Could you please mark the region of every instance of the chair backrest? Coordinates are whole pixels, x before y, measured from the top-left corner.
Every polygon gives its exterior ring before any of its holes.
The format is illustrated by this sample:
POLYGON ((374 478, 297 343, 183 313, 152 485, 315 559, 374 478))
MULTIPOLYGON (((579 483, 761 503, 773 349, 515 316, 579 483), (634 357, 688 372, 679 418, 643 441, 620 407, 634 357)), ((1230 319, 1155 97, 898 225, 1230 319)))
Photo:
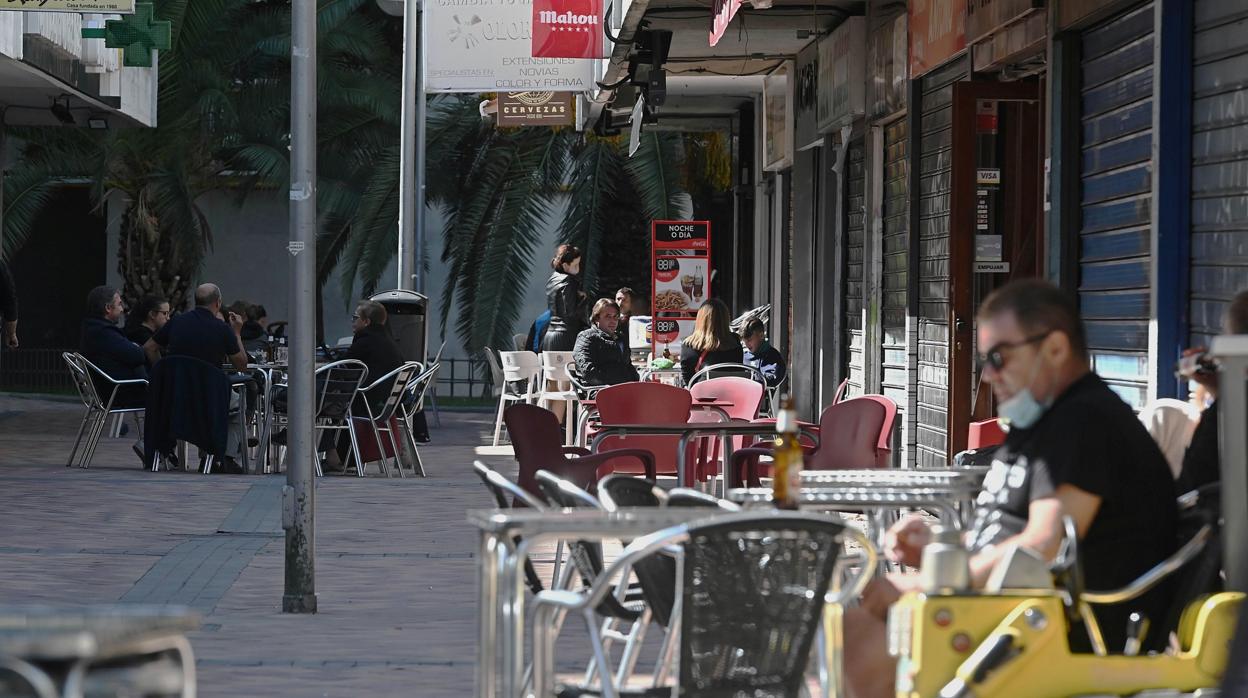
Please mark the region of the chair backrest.
POLYGON ((519 351, 529 349, 525 345, 527 338, 526 334, 517 333, 513 335, 513 344, 514 350, 519 351))
POLYGON ((735 363, 720 363, 704 367, 693 375, 688 382, 687 387, 692 387, 704 380, 708 380, 717 377, 737 376, 744 377, 757 382, 765 386, 765 377, 761 370, 751 365, 735 363))
MULTIPOLYGON (((389 386, 387 395, 383 404, 372 416, 377 424, 388 423, 402 400, 406 389, 413 377, 422 372, 423 366, 418 362, 412 361, 405 363, 388 373, 373 380, 371 384, 363 388, 363 392, 369 392, 376 388, 384 389, 384 386, 389 386)), ((358 418, 362 415, 353 415, 358 418)))
POLYGON ((667 497, 662 489, 644 478, 621 474, 611 474, 599 481, 597 491, 599 500, 606 511, 616 511, 622 508, 641 507, 657 507, 662 505, 667 497))
POLYGON ((578 508, 603 509, 602 505, 597 499, 575 483, 546 470, 539 470, 536 474, 536 479, 539 487, 551 505, 564 508, 578 508))
POLYGON ((1175 478, 1181 473, 1183 459, 1192 430, 1200 418, 1200 411, 1189 402, 1173 399, 1163 398, 1148 403, 1140 413, 1139 418, 1146 428, 1165 456, 1175 478))
POLYGON ((543 380, 548 381, 570 382, 571 378, 567 367, 574 362, 574 352, 556 351, 543 351, 540 356, 543 380))
POLYGON ((65 351, 62 356, 67 365, 76 388, 85 407, 99 409, 103 408, 98 392, 85 367, 86 360, 79 354, 65 351))
POLYGON ((593 469, 575 468, 575 460, 569 460, 563 450, 564 436, 557 417, 549 410, 532 404, 518 403, 510 406, 504 411, 504 421, 511 436, 514 454, 519 466, 518 482, 520 487, 534 496, 545 498, 536 481, 537 472, 544 469, 571 480, 580 487, 589 488, 593 485, 594 475, 593 469))
POLYGON ((725 376, 701 381, 688 389, 695 400, 707 398, 716 398, 732 403, 731 407, 724 408, 731 419, 753 420, 758 417, 764 394, 764 385, 747 378, 732 376, 725 376))
POLYGON ((876 467, 880 441, 888 415, 885 405, 878 401, 861 397, 849 399, 825 408, 820 417, 819 447, 811 456, 806 465, 809 470, 863 469, 876 467))
POLYGON ((509 352, 500 352, 501 366, 505 382, 522 381, 530 381, 540 373, 540 363, 537 355, 530 351, 513 351, 509 352))
POLYGON ((489 368, 493 384, 496 391, 502 390, 504 383, 504 376, 498 358, 493 350, 488 347, 484 347, 483 352, 487 365, 489 368))
POLYGON ((669 490, 666 506, 670 507, 719 509, 723 511, 736 512, 740 511, 741 507, 734 503, 694 489, 680 487, 669 490))
POLYGON ((474 461, 473 466, 475 472, 492 494, 499 508, 503 509, 521 507, 529 507, 538 510, 542 510, 546 507, 540 500, 513 483, 500 473, 486 466, 480 461, 474 461))
POLYGON ((842 525, 829 519, 812 516, 787 516, 778 519, 771 513, 754 516, 737 515, 730 520, 691 526, 684 548, 679 677, 682 695, 798 695, 824 606, 824 599, 841 550, 842 525))
MULTIPOLYGON (((601 423, 611 425, 644 424, 680 424, 689 422, 692 397, 688 390, 679 387, 653 382, 637 382, 614 385, 597 392, 596 403, 601 423)), ((655 455, 656 473, 670 475, 676 472, 679 436, 608 436, 599 445, 599 452, 628 448, 648 450, 655 455)), ((639 463, 632 459, 613 459, 607 463, 613 471, 634 474, 643 472, 639 463)), ((692 466, 687 472, 691 484, 693 472, 692 466)))
POLYGON ((835 393, 831 404, 835 404, 840 403, 844 399, 848 389, 849 383, 849 378, 844 378, 839 384, 835 393))
POLYGON ((885 408, 885 420, 881 428, 877 448, 877 467, 889 467, 888 456, 892 449, 892 439, 898 408, 896 402, 886 396, 877 394, 868 394, 860 397, 878 403, 885 408))
POLYGON ((349 359, 332 362, 317 369, 315 373, 316 377, 317 397, 314 415, 316 419, 329 419, 340 420, 345 418, 355 396, 367 379, 368 371, 367 365, 358 360, 349 359))
POLYGON ((403 403, 406 409, 410 412, 418 411, 423 408, 423 402, 434 381, 440 369, 440 364, 433 363, 418 374, 412 377, 407 387, 403 403))

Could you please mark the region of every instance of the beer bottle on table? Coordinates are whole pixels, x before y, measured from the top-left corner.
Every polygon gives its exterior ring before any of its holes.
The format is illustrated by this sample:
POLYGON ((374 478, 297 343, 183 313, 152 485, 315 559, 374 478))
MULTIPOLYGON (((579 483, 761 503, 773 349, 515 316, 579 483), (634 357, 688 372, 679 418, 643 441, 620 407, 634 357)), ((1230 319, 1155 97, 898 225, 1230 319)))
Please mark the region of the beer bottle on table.
POLYGON ((777 436, 774 442, 773 459, 773 502, 776 507, 782 509, 797 509, 800 495, 800 474, 803 468, 803 452, 799 443, 797 421, 792 396, 786 395, 782 400, 776 424, 777 436))

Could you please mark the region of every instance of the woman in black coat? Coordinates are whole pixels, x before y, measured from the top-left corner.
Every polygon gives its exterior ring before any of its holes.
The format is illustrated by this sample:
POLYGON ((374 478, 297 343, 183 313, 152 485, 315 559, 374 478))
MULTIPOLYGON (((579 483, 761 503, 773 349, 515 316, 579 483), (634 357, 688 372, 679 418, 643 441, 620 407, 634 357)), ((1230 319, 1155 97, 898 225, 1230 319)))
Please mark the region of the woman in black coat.
POLYGON ((582 263, 582 253, 574 246, 565 244, 558 248, 551 264, 554 271, 547 283, 546 294, 551 317, 541 344, 542 351, 572 351, 578 335, 586 326, 583 309, 584 294, 578 277, 582 263))
POLYGON ((615 301, 603 298, 595 304, 591 318, 592 326, 579 334, 575 343, 574 358, 577 369, 587 385, 612 385, 639 380, 639 375, 619 346, 616 334, 620 317, 619 307, 615 301))

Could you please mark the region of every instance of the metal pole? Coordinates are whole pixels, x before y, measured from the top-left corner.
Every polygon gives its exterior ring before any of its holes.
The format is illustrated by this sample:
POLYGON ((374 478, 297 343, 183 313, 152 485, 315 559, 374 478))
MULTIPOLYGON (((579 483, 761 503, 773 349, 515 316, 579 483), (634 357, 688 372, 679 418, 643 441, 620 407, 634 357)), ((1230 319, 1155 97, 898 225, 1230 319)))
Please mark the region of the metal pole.
POLYGON ((292 0, 292 52, 290 238, 288 249, 291 255, 289 409, 287 484, 283 488, 283 524, 286 531, 284 613, 315 613, 317 609, 315 586, 315 564, 313 447, 314 339, 315 320, 316 142, 316 0, 292 0))
POLYGON ((1213 338, 1211 354, 1219 360, 1218 418, 1219 450, 1222 514, 1224 520, 1221 537, 1223 542, 1223 566, 1227 579, 1227 591, 1248 591, 1248 549, 1243 545, 1248 536, 1248 513, 1243 504, 1248 495, 1248 433, 1244 428, 1248 407, 1248 390, 1245 383, 1245 376, 1248 372, 1248 335, 1224 335, 1213 338))
POLYGON ((401 141, 399 195, 399 227, 397 265, 397 284, 400 289, 415 290, 418 273, 419 236, 423 207, 421 192, 424 168, 419 165, 423 155, 423 83, 419 58, 420 35, 419 28, 419 0, 404 0, 404 41, 401 100, 401 141))
MULTIPOLYGON (((416 109, 415 206, 414 248, 415 262, 413 266, 415 277, 415 290, 425 294, 424 246, 425 242, 426 162, 426 97, 424 70, 426 63, 426 44, 423 33, 423 12, 418 3, 417 10, 419 33, 416 109)), ((428 320, 425 324, 425 345, 428 349, 428 320)))

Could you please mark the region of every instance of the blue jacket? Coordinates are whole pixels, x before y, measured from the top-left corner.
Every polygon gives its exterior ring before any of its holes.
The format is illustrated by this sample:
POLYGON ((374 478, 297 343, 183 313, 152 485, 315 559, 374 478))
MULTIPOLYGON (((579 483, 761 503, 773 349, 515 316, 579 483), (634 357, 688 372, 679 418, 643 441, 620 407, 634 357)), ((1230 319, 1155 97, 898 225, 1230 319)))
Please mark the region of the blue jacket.
POLYGON ((745 364, 756 367, 763 373, 767 386, 773 387, 780 384, 786 376, 786 365, 779 351, 765 342, 760 346, 757 354, 751 353, 748 349, 744 349, 743 359, 745 364))
POLYGON ((84 357, 111 377, 118 380, 147 378, 146 357, 142 348, 127 339, 120 327, 101 317, 88 318, 83 321, 80 343, 80 352, 84 357))

